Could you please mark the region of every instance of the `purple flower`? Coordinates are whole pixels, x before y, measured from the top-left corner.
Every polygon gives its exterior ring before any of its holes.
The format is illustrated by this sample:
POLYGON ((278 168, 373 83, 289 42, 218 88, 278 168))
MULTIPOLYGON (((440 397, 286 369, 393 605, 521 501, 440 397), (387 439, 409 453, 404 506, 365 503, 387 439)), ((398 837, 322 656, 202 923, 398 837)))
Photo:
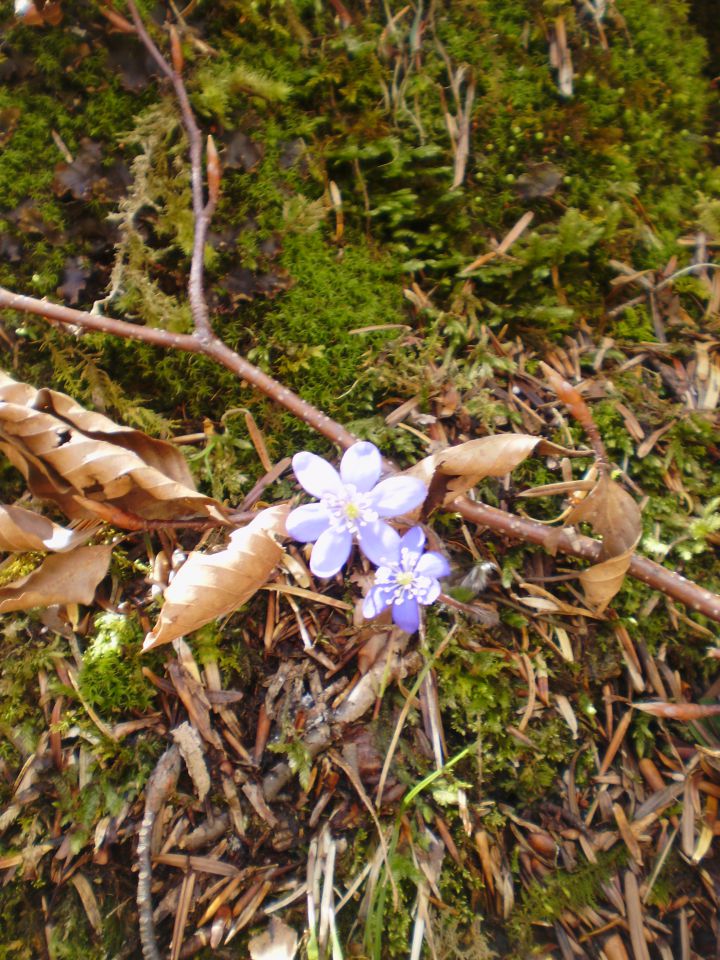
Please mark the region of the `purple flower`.
POLYGON ((354 537, 369 558, 381 547, 386 531, 393 531, 382 519, 400 516, 420 505, 427 495, 427 487, 419 479, 403 476, 391 477, 379 482, 382 464, 380 452, 371 442, 358 442, 348 449, 342 457, 339 474, 327 461, 309 452, 300 452, 293 457, 293 468, 299 484, 310 494, 318 498, 319 502, 301 506, 291 511, 286 522, 287 534, 302 542, 316 542, 311 554, 310 567, 315 576, 330 577, 340 570, 348 558, 354 537))
POLYGON ((447 559, 437 552, 422 553, 426 538, 420 526, 414 526, 402 537, 394 530, 388 527, 379 550, 365 551, 369 558, 378 565, 374 583, 363 602, 363 615, 367 618, 375 617, 387 607, 392 607, 392 619, 400 627, 410 633, 417 631, 419 624, 419 605, 428 605, 437 599, 441 591, 438 578, 449 575, 450 569, 447 559))

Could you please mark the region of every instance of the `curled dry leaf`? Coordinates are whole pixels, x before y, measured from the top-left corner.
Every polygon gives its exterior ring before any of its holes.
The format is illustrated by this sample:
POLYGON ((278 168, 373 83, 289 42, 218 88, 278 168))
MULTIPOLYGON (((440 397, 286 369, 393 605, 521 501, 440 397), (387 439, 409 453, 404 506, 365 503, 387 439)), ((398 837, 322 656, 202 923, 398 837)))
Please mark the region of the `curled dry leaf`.
POLYGON ((407 472, 423 480, 429 488, 429 494, 425 506, 427 512, 439 506, 445 505, 474 486, 486 477, 503 477, 534 453, 541 455, 574 456, 580 455, 579 451, 572 451, 535 436, 523 434, 500 434, 469 441, 443 450, 424 459, 407 472))
POLYGON ((49 606, 55 604, 90 604, 93 600, 96 588, 107 572, 112 550, 111 545, 82 546, 68 553, 50 556, 35 570, 26 576, 0 588, 0 613, 49 606))
POLYGON ((38 390, 0 373, 0 448, 25 477, 32 494, 55 502, 72 518, 86 518, 110 506, 144 519, 162 520, 201 513, 222 516, 221 504, 196 492, 189 469, 181 453, 171 443, 151 438, 139 431, 117 425, 104 415, 86 410, 66 395, 47 389, 38 390))
POLYGON ((94 527, 87 527, 80 530, 70 530, 56 524, 41 515, 19 507, 0 504, 0 550, 9 552, 38 550, 43 551, 63 552, 72 549, 89 538, 94 532, 94 527))
POLYGON ((634 542, 627 550, 616 556, 588 568, 580 574, 579 579, 588 602, 595 607, 598 613, 602 613, 607 607, 610 601, 619 591, 629 567, 636 546, 634 542))
POLYGON ((595 532, 602 536, 601 562, 583 572, 579 578, 588 601, 602 612, 621 587, 642 531, 641 513, 638 505, 632 497, 620 484, 603 474, 591 492, 569 512, 566 518, 567 524, 576 524, 582 521, 589 523, 595 532))
POLYGON ((720 704, 669 703, 662 701, 650 701, 632 704, 635 708, 658 717, 688 722, 720 715, 720 704))
POLYGON ((574 525, 582 521, 591 525, 594 531, 603 537, 602 560, 617 556, 636 546, 642 531, 640 508, 631 495, 618 483, 606 475, 602 475, 592 491, 579 503, 574 507, 566 519, 566 523, 574 525))
POLYGON ((149 649, 188 634, 204 625, 237 609, 265 584, 282 557, 283 550, 276 537, 285 535, 285 519, 289 510, 286 504, 263 510, 247 526, 234 531, 227 546, 221 551, 211 554, 192 552, 165 591, 165 603, 155 626, 145 639, 144 649, 149 649))

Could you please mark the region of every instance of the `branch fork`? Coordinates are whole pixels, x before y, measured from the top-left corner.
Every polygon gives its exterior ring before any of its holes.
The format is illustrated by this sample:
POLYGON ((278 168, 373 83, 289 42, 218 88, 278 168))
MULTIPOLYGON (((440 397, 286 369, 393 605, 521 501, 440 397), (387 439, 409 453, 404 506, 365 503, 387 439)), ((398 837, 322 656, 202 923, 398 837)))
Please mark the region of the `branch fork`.
MULTIPOLYGON (((132 23, 112 10, 103 7, 102 12, 113 25, 125 32, 134 32, 152 56, 161 72, 172 84, 189 144, 194 225, 194 239, 188 283, 188 295, 194 326, 193 334, 180 334, 67 307, 0 288, 0 308, 36 315, 72 328, 88 329, 122 338, 141 341, 166 350, 176 350, 203 355, 229 370, 341 448, 346 449, 358 440, 351 432, 232 350, 213 331, 204 290, 204 252, 209 227, 219 198, 221 175, 219 156, 211 136, 205 145, 193 112, 182 75, 184 65, 180 40, 175 27, 170 28, 171 62, 164 57, 149 34, 133 0, 126 0, 132 23)), ((540 545, 553 554, 557 551, 596 563, 601 556, 602 543, 568 529, 549 528, 538 522, 516 516, 462 496, 445 507, 468 521, 512 539, 540 545)), ((711 619, 720 622, 720 597, 681 576, 645 558, 635 555, 630 560, 628 572, 636 578, 711 619)), ((601 452, 602 443, 596 430, 594 436, 591 429, 590 441, 601 452)))

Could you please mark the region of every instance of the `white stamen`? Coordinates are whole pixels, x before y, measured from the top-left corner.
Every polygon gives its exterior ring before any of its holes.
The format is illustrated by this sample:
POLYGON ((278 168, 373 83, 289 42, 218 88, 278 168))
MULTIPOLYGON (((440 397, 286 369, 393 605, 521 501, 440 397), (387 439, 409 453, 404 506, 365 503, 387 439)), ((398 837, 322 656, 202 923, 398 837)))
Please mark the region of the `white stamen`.
POLYGON ((347 532, 357 536, 361 528, 376 521, 378 517, 377 512, 372 508, 370 495, 366 493, 359 493, 354 485, 345 483, 344 495, 327 494, 320 500, 326 508, 330 516, 331 527, 339 532, 347 532))

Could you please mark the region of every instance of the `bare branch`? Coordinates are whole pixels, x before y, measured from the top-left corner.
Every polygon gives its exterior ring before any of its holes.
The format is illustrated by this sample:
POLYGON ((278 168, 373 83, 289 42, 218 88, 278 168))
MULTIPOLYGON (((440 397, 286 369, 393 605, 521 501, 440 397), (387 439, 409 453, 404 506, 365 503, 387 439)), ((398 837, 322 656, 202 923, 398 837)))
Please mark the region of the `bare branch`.
POLYGON ((122 338, 142 341, 164 349, 181 351, 204 355, 212 359, 252 385, 262 393, 292 413, 319 433, 340 446, 346 447, 357 441, 354 435, 313 406, 234 352, 215 336, 203 340, 199 335, 180 334, 102 316, 22 295, 0 288, 0 307, 41 316, 64 324, 105 333, 122 338))
POLYGON ((156 941, 152 902, 152 875, 151 848, 153 827, 159 813, 168 797, 175 788, 181 770, 181 760, 178 748, 173 745, 162 754, 146 786, 144 815, 138 835, 137 857, 139 865, 137 899, 140 933, 144 960, 160 960, 161 956, 156 941))
MULTIPOLYGON (((38 315, 63 323, 106 333, 128 339, 140 340, 165 349, 185 351, 205 355, 230 370, 331 441, 345 449, 358 439, 345 428, 243 358, 214 336, 208 341, 201 340, 199 336, 174 333, 92 314, 18 294, 0 287, 0 307, 38 315)), ((559 552, 598 563, 602 546, 600 542, 571 531, 548 527, 538 522, 516 516, 460 496, 449 508, 458 512, 464 519, 516 540, 537 544, 552 553, 559 552)), ((720 597, 700 587, 678 574, 640 556, 633 556, 628 570, 631 575, 713 620, 720 622, 720 597)))
MULTIPOLYGON (((340 447, 348 448, 357 438, 341 425, 239 355, 213 334, 203 287, 205 240, 218 195, 220 173, 217 155, 211 139, 208 144, 208 201, 203 198, 203 145, 201 133, 195 120, 181 73, 182 61, 178 38, 171 36, 173 66, 166 60, 148 33, 133 0, 127 0, 135 31, 163 73, 173 84, 190 147, 192 192, 195 229, 188 293, 194 324, 194 334, 179 334, 98 315, 25 296, 0 288, 0 307, 40 316, 64 324, 148 343, 163 349, 182 351, 206 356, 231 371, 340 447)), ((552 553, 559 552, 597 563, 602 549, 602 543, 569 530, 560 530, 498 510, 463 496, 456 499, 450 506, 466 520, 513 539, 540 545, 552 553)), ((633 556, 628 570, 631 575, 713 620, 720 621, 720 597, 643 557, 633 556)), ((669 278, 665 283, 677 276, 704 265, 696 265, 669 278)), ((394 466, 388 462, 387 469, 394 470, 394 466)))
MULTIPOLYGON (((206 205, 203 186, 203 138, 195 118, 181 73, 166 60, 150 36, 133 0, 126 0, 138 36, 163 73, 172 83, 179 106, 183 125, 188 139, 191 168, 191 188, 194 219, 194 237, 188 286, 188 297, 196 333, 201 341, 210 341, 213 336, 204 289, 204 255, 207 236, 217 197, 217 189, 211 192, 211 196, 206 205)), ((179 63, 176 55, 172 58, 179 63)), ((219 180, 219 163, 217 172, 219 180)))

